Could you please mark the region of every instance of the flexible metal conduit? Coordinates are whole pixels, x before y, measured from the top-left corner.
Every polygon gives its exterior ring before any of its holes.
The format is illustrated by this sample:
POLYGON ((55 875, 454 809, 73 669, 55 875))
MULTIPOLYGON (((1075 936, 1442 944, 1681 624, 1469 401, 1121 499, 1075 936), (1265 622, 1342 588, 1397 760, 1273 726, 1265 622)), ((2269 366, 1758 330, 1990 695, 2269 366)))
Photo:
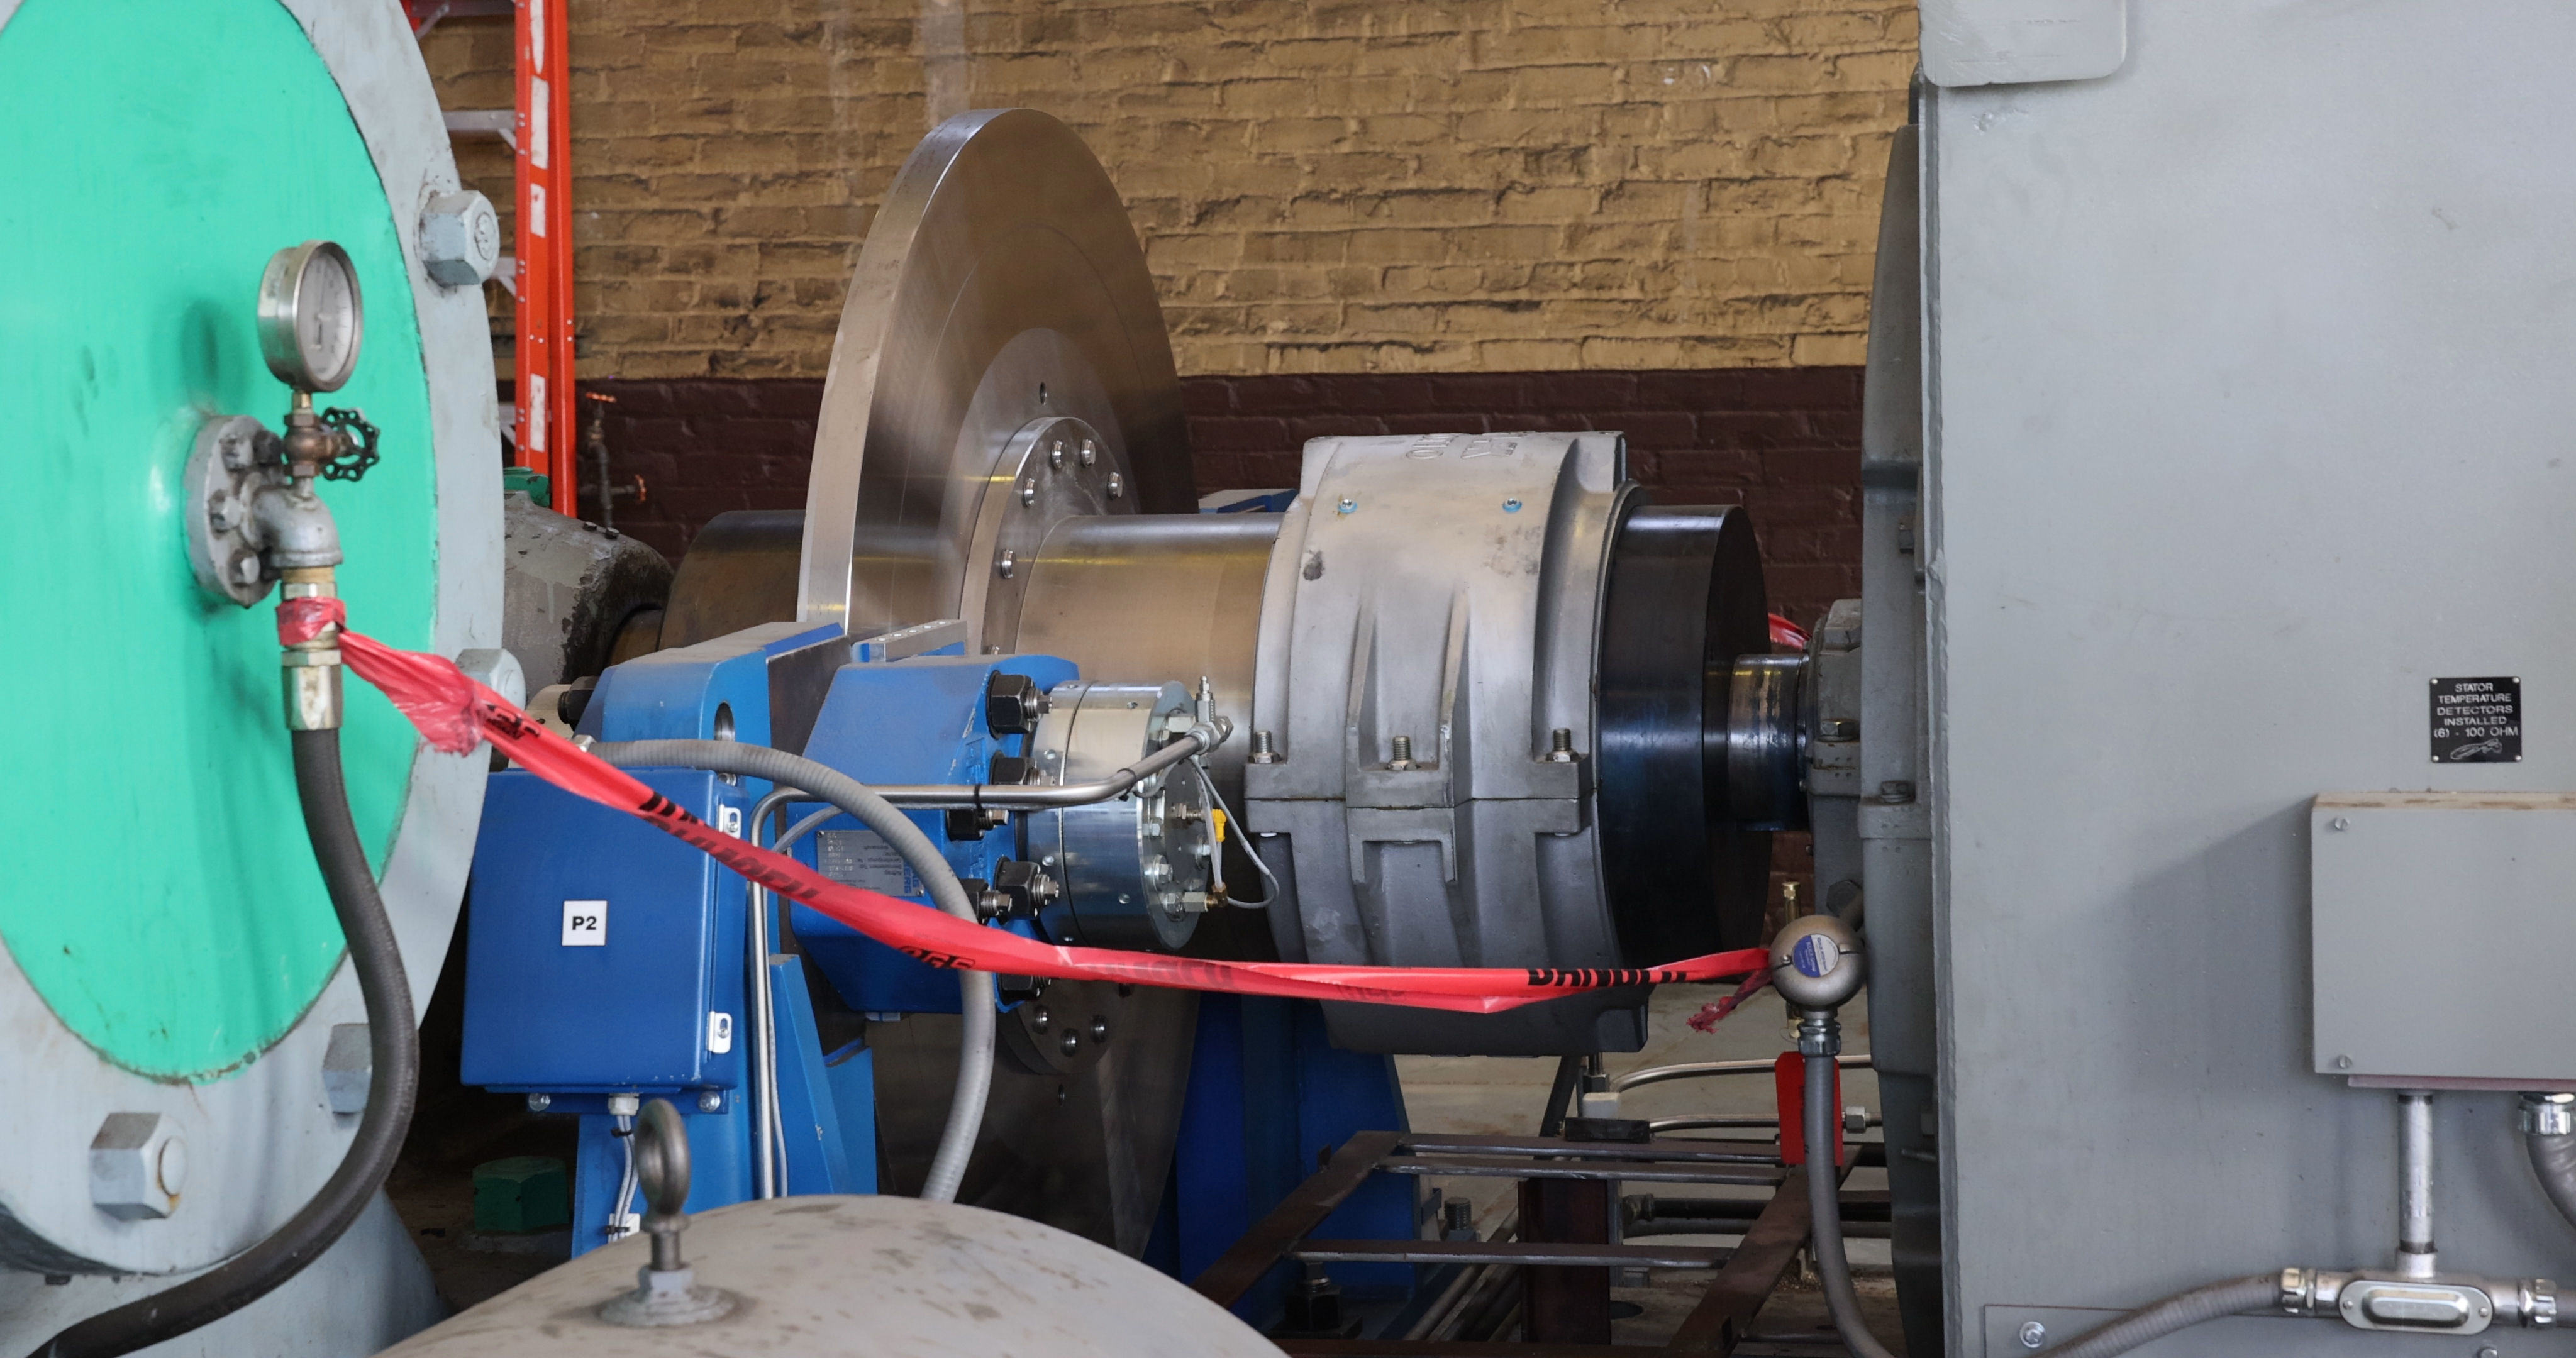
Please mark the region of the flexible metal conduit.
POLYGON ((1836 1057, 1808 1056, 1804 1063, 1803 1133, 1807 1149, 1806 1178, 1814 1254, 1822 1286, 1835 1327, 1855 1358, 1893 1358, 1892 1354, 1874 1338, 1861 1315, 1847 1255, 1841 1216, 1839 1171, 1832 1158, 1840 1112, 1835 1106, 1836 1057))
POLYGON ((2112 1358, 2201 1323, 2241 1313, 2272 1310, 2279 1294, 2279 1274, 2272 1273, 2222 1281, 2178 1294, 2125 1315, 2067 1344, 2047 1351, 2048 1358, 2112 1358))
MULTIPOLYGON (((770 965, 771 944, 769 892, 755 882, 749 888, 747 919, 746 961, 756 1047, 751 1064, 754 1161, 754 1198, 763 1200, 779 1196, 784 1175, 777 1096, 776 1029, 770 965)), ((756 803, 747 821, 749 839, 758 846, 763 828, 776 808, 792 800, 813 800, 799 788, 778 785, 756 803)), ((616 1209, 623 1213, 626 1204, 621 1201, 616 1209)), ((784 849, 784 840, 770 847, 784 849)))
MULTIPOLYGON (((650 740, 591 744, 590 752, 617 767, 671 766, 701 769, 801 788, 862 822, 892 846, 923 882, 936 906, 952 917, 977 923, 974 907, 942 853, 910 818, 876 791, 823 764, 768 747, 718 740, 650 740)), ((994 980, 990 972, 960 971, 962 1022, 959 1071, 948 1120, 920 1196, 927 1201, 953 1202, 981 1128, 993 1070, 996 1018, 994 980)))
POLYGON ((2571 1225, 2576 1225, 2576 1101, 2563 1094, 2525 1094, 2520 1101, 2519 1116, 2533 1170, 2546 1196, 2571 1225))

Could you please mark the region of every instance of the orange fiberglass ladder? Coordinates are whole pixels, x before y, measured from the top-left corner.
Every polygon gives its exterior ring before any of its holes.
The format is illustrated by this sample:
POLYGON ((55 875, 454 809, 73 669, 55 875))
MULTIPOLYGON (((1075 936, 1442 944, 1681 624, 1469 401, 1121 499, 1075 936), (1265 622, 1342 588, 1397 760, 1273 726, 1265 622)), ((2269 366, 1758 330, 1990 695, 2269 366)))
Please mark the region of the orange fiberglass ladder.
POLYGON ((424 33, 446 19, 510 17, 513 21, 515 110, 449 110, 445 116, 450 136, 498 136, 515 155, 516 250, 495 276, 515 297, 514 411, 511 422, 511 465, 547 476, 550 507, 578 518, 577 438, 569 147, 568 0, 402 0, 415 32, 424 33))

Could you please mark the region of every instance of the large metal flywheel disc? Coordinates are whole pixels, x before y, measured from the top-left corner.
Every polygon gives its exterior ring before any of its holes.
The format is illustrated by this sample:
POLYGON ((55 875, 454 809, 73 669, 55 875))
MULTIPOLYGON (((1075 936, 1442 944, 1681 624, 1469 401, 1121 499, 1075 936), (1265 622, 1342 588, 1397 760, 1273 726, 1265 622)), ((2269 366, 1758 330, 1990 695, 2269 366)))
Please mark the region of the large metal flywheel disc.
MULTIPOLYGON (((996 553, 1016 542, 1025 557, 1054 522, 1070 517, 1196 510, 1175 365, 1143 251, 1110 177, 1071 129, 1035 110, 985 110, 950 119, 921 143, 897 176, 855 266, 826 386, 800 539, 793 515, 732 515, 718 521, 683 562, 670 617, 688 620, 672 645, 779 618, 843 622, 853 634, 943 618, 966 618, 974 648, 1015 649, 1015 609, 989 603, 996 553), (793 605, 777 596, 788 551, 797 563, 793 605)), ((1197 1006, 1188 993, 1061 984, 1009 1014, 983 1137, 959 1201, 1051 1222, 1134 1254, 1149 1232, 1176 1134, 1197 1006)), ((922 1014, 871 1027, 889 1191, 915 1192, 942 1125, 956 1071, 956 1018, 922 1014)))
POLYGON ((1113 182, 1075 132, 1045 113, 1017 109, 972 111, 945 122, 915 149, 890 187, 853 272, 827 378, 804 515, 749 510, 719 517, 692 547, 675 583, 664 645, 686 644, 770 620, 844 621, 854 634, 959 615, 981 627, 967 597, 969 558, 987 488, 1012 485, 1012 469, 1001 465, 1014 435, 1043 418, 1076 418, 1099 433, 1097 479, 1117 475, 1121 496, 1098 507, 1109 512, 1188 512, 1196 507, 1176 371, 1145 257, 1113 182))
POLYGON ((1106 471, 1120 474, 1128 507, 1149 512, 1195 508, 1177 376, 1145 257, 1113 183, 1082 141, 1058 120, 1031 110, 984 110, 952 118, 923 141, 897 176, 855 268, 825 392, 807 501, 798 612, 804 620, 844 619, 853 630, 957 615, 971 526, 1010 438, 1031 420, 1079 418, 1101 434, 1106 471))

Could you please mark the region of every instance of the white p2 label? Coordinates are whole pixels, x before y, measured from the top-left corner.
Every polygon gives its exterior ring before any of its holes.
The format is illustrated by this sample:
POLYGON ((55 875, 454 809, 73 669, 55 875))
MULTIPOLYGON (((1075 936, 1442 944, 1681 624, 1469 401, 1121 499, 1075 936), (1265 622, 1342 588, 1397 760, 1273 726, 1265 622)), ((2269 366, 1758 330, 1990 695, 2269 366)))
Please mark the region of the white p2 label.
POLYGON ((602 900, 568 900, 563 903, 561 945, 567 947, 605 946, 607 901, 602 900))

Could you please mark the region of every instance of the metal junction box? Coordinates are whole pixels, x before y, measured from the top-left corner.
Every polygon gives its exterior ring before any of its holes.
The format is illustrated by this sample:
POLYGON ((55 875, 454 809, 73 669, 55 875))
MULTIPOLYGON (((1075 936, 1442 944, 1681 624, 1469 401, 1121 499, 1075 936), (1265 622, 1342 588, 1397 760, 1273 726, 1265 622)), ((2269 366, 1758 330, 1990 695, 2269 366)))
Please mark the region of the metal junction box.
MULTIPOLYGON (((746 884, 703 852, 626 814, 561 792, 522 770, 492 776, 471 887, 462 1078, 467 1085, 552 1094, 679 1091, 734 1088, 741 1079, 746 884)), ((748 790, 700 770, 636 770, 641 781, 708 823, 739 834, 748 790)))
POLYGON ((2515 1089, 2576 1087, 2576 1046, 2566 1041, 2568 960, 2576 954, 2576 793, 2327 793, 2312 808, 2314 1069, 2365 1083, 2433 1087, 2465 1080, 2515 1089))

